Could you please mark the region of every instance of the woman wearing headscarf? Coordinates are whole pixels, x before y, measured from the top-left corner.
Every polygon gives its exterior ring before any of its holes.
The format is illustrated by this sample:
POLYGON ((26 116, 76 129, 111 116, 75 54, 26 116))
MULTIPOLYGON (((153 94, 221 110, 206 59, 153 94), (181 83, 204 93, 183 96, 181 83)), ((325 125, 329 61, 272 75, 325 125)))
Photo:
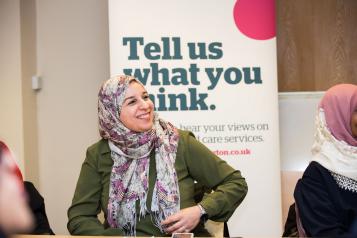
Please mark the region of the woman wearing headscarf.
POLYGON ((311 162, 305 171, 302 178, 297 183, 294 194, 297 209, 303 229, 300 233, 305 232, 307 236, 316 237, 357 237, 357 86, 350 84, 340 84, 331 88, 326 92, 319 105, 316 120, 316 128, 315 141, 312 150, 313 157, 311 162))
POLYGON ((247 184, 239 171, 235 170, 195 139, 192 133, 178 129, 170 123, 163 120, 154 112, 154 106, 144 86, 136 79, 130 76, 117 76, 105 81, 99 92, 98 107, 100 141, 88 148, 86 158, 82 167, 71 206, 68 211, 69 220, 67 226, 71 234, 78 235, 165 236, 179 232, 192 232, 196 235, 209 236, 203 225, 202 218, 207 218, 218 221, 226 221, 233 213, 237 206, 241 203, 247 192, 247 184), (207 187, 214 189, 213 193, 207 194, 199 204, 195 203, 194 197, 195 193, 194 188, 195 180, 207 187), (102 210, 104 214, 104 225, 99 221, 97 216, 102 210))
POLYGON ((25 192, 23 186, 21 173, 13 159, 10 151, 6 144, 0 141, 0 237, 2 238, 15 233, 21 232, 28 231, 32 228, 33 220, 29 207, 28 208, 25 192))

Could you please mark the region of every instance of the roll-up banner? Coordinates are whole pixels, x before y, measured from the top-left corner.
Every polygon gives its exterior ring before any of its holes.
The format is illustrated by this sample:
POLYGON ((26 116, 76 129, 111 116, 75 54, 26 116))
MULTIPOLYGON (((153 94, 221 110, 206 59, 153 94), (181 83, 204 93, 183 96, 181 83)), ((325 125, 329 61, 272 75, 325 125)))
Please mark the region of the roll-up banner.
POLYGON ((110 58, 111 75, 123 74, 135 76, 145 85, 161 118, 171 122, 180 129, 189 130, 195 134, 196 138, 236 169, 241 170, 248 183, 248 195, 228 222, 230 236, 281 236, 281 207, 278 114, 276 41, 275 32, 275 0, 174 0, 170 1, 164 0, 109 0, 110 58))

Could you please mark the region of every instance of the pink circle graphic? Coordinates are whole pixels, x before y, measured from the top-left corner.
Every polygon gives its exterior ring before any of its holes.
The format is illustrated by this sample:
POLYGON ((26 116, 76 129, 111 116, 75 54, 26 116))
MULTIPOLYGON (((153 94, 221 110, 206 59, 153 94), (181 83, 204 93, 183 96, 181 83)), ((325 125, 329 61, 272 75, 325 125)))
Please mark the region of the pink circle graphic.
POLYGON ((250 38, 258 40, 267 40, 272 38, 276 36, 275 21, 275 0, 237 0, 236 5, 235 3, 233 14, 235 23, 238 29, 245 35, 250 38))

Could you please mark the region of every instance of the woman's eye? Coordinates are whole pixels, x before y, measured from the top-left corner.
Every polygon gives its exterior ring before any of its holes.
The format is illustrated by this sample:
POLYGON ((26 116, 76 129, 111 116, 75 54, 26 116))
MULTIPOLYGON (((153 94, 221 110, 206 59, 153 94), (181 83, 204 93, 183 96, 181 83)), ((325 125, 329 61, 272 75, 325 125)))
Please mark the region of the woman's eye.
POLYGON ((137 101, 135 100, 130 100, 128 103, 128 105, 132 105, 137 101))

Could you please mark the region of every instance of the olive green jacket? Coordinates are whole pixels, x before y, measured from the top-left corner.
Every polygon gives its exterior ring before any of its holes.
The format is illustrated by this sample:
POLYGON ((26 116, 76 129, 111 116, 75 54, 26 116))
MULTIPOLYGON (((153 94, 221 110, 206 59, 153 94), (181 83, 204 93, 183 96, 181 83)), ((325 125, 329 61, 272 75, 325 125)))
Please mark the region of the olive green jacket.
MULTIPOLYGON (((180 197, 180 205, 181 209, 196 205, 194 198, 195 192, 195 181, 197 181, 205 186, 214 190, 214 192, 206 195, 200 203, 207 213, 209 219, 217 221, 227 221, 244 198, 247 192, 247 184, 239 171, 235 170, 224 161, 219 158, 206 147, 194 138, 191 132, 179 130, 180 136, 175 163, 175 167, 178 177, 180 197)), ((82 165, 80 174, 71 206, 68 211, 68 216, 69 220, 67 225, 69 232, 73 235, 111 235, 120 236, 124 235, 121 229, 113 228, 108 227, 107 222, 101 223, 96 216, 102 211, 104 212, 104 217, 106 222, 109 190, 110 176, 113 163, 110 153, 110 149, 106 140, 101 140, 89 147, 86 154, 86 158, 82 165)), ((151 222, 151 216, 148 214, 137 221, 136 232, 136 236, 166 236, 151 222)), ((156 173, 149 172, 149 188, 147 202, 148 209, 150 209, 153 188, 156 178, 156 173)), ((155 153, 151 154, 149 171, 155 171, 155 153)), ((202 228, 202 223, 193 231, 196 235, 202 235, 207 236, 202 228)))

